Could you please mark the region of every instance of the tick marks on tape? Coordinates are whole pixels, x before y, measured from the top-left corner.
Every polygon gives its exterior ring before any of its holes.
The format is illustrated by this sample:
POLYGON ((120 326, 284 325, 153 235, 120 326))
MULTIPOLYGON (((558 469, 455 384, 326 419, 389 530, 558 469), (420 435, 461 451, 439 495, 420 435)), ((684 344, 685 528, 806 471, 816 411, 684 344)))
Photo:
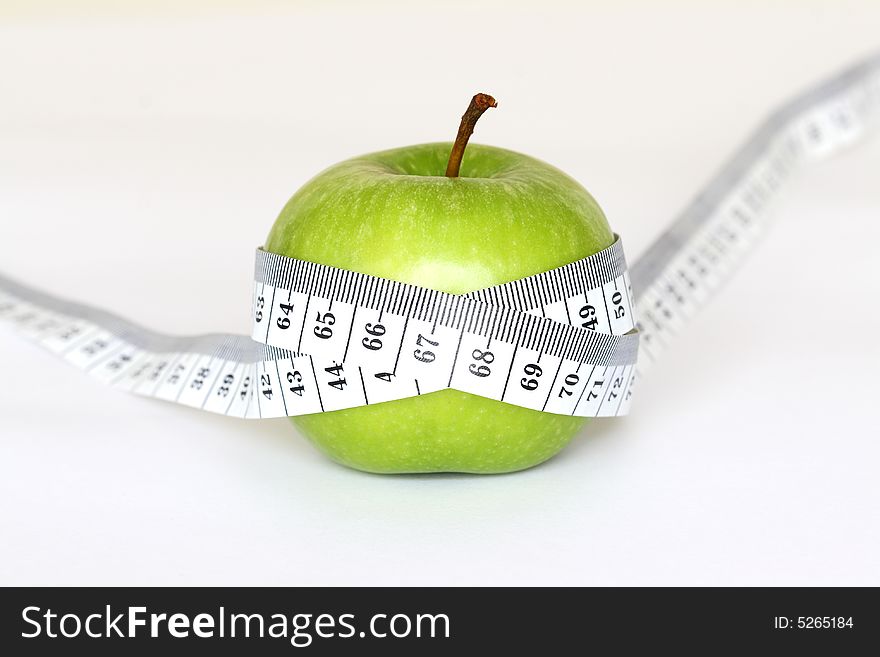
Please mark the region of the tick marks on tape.
POLYGON ((451 388, 545 412, 586 416, 620 416, 628 411, 637 372, 645 369, 736 268, 764 226, 769 204, 799 167, 826 157, 863 137, 880 116, 880 58, 871 58, 789 102, 765 122, 634 265, 631 284, 619 238, 609 248, 575 263, 507 284, 458 296, 257 250, 251 338, 232 335, 177 337, 155 333, 104 311, 63 300, 0 276, 0 319, 94 377, 117 388, 235 417, 265 418, 321 412, 388 401, 451 388))

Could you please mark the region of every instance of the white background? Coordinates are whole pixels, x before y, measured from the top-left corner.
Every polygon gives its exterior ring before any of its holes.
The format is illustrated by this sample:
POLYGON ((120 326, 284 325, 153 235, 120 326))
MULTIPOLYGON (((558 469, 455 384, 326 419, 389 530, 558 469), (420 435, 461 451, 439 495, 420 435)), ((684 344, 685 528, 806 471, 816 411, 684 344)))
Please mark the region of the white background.
MULTIPOLYGON (((877 375, 880 368, 877 245, 880 239, 880 143, 875 139, 797 179, 778 207, 776 223, 747 265, 642 383, 632 417, 594 423, 561 456, 531 471, 508 476, 372 476, 327 462, 283 420, 252 422, 224 418, 108 390, 4 329, 0 333, 0 584, 880 584, 877 375)), ((253 247, 261 243, 282 204, 308 177, 337 160, 366 151, 450 137, 472 92, 493 92, 501 106, 483 119, 474 139, 534 154, 570 172, 593 192, 626 242, 631 263, 767 112, 796 92, 880 46, 880 7, 866 2, 647 2, 562 4, 547 2, 321 3, 224 2, 211 11, 198 2, 149 3, 154 9, 111 9, 109 3, 5 3, 0 12, 0 271, 52 291, 113 310, 155 328, 172 332, 246 332, 253 247)))

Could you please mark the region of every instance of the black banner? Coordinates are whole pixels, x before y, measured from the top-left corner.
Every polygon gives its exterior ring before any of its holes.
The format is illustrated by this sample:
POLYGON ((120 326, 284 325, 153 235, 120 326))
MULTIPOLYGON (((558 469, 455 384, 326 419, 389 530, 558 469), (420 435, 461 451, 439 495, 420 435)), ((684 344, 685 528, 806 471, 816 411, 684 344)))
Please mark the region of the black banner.
POLYGON ((505 589, 275 588, 271 589, 67 588, 2 589, 0 647, 6 655, 61 654, 80 649, 91 655, 150 654, 172 655, 211 654, 332 654, 445 655, 461 649, 577 654, 605 646, 630 652, 648 646, 712 655, 719 650, 793 650, 844 654, 878 645, 880 608, 875 589, 505 589))

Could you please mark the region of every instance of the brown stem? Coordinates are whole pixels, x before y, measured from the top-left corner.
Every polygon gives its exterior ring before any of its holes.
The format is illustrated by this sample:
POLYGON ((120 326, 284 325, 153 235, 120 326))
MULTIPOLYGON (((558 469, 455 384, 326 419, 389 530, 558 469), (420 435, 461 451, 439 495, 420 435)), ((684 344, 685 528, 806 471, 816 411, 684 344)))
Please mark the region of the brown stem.
POLYGON ((478 92, 472 99, 462 118, 455 141, 451 150, 445 175, 449 177, 458 177, 462 160, 466 146, 477 122, 484 112, 491 107, 498 107, 495 99, 489 95, 478 92))

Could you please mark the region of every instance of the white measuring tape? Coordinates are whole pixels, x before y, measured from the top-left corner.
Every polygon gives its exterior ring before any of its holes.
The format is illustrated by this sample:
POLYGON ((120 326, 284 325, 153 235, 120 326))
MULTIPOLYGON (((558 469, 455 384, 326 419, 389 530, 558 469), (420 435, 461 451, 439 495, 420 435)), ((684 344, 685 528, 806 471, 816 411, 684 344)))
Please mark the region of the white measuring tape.
POLYGON ((633 267, 631 286, 619 237, 611 247, 583 260, 518 281, 458 296, 257 250, 252 336, 220 335, 177 337, 155 333, 109 313, 54 297, 0 276, 0 319, 76 366, 114 387, 235 417, 266 418, 324 412, 403 398, 451 388, 545 412, 584 416, 615 416, 629 411, 637 364, 640 372, 735 270, 761 230, 769 203, 799 166, 828 156, 863 136, 880 115, 880 58, 870 59, 795 99, 772 115, 633 267))

